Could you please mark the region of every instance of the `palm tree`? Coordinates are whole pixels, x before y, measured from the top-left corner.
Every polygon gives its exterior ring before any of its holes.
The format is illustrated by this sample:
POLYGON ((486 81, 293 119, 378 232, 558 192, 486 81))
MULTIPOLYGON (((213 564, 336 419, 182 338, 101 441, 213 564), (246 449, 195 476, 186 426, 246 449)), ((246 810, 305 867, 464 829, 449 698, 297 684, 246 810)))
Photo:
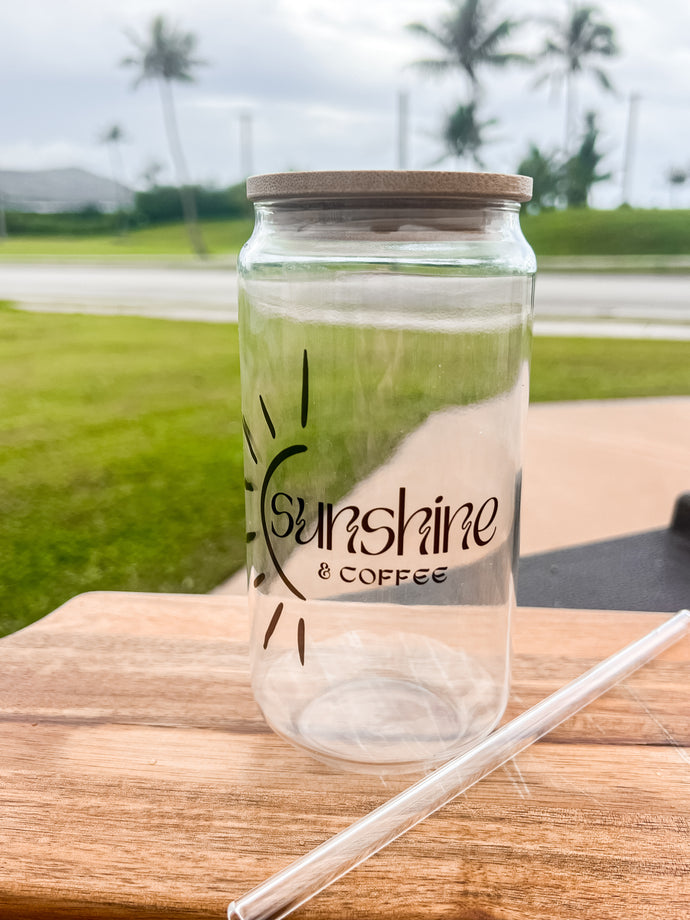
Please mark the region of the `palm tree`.
POLYGON ((126 223, 125 208, 121 193, 125 186, 123 162, 121 152, 121 146, 126 136, 124 131, 119 124, 115 123, 103 131, 100 137, 100 141, 107 146, 110 158, 112 178, 115 185, 116 208, 122 215, 121 233, 126 233, 126 223))
POLYGON ((544 151, 531 141, 527 154, 520 162, 516 170, 518 174, 530 176, 533 181, 532 201, 527 205, 527 211, 536 212, 542 209, 555 207, 561 202, 563 195, 564 171, 557 153, 544 151))
POLYGON ((690 170, 681 167, 673 166, 668 169, 665 177, 670 189, 670 206, 674 208, 675 191, 680 189, 690 177, 690 170))
POLYGON ((503 51, 502 47, 521 22, 513 19, 494 20, 492 5, 486 0, 450 0, 450 11, 442 17, 437 26, 431 27, 417 22, 407 25, 409 30, 434 42, 442 52, 441 58, 418 60, 414 65, 433 74, 442 74, 455 69, 460 70, 467 79, 471 93, 471 101, 476 101, 480 94, 479 70, 490 68, 501 68, 512 63, 529 61, 525 55, 503 51))
POLYGON ((473 161, 479 169, 484 169, 484 164, 478 154, 487 141, 483 135, 484 129, 496 123, 495 118, 483 122, 477 121, 477 102, 473 100, 466 105, 459 105, 446 121, 442 137, 448 154, 456 157, 460 160, 465 157, 473 161))
POLYGON ((597 147, 599 136, 599 130, 594 112, 588 112, 585 117, 585 129, 580 146, 577 151, 565 164, 565 190, 568 207, 587 207, 590 192, 592 187, 595 183, 607 180, 611 177, 611 173, 598 173, 598 166, 605 155, 597 147))
POLYGON ((164 169, 164 165, 156 160, 151 160, 141 173, 141 178, 144 182, 147 189, 151 190, 157 186, 159 177, 164 169))
POLYGON ((555 60, 555 66, 535 82, 536 87, 549 79, 565 83, 566 112, 563 150, 565 155, 569 153, 575 119, 575 78, 586 73, 591 74, 605 91, 613 91, 613 86, 607 74, 597 63, 601 58, 613 57, 619 53, 613 27, 600 19, 598 7, 587 5, 570 5, 565 18, 561 20, 550 17, 543 19, 552 30, 539 57, 548 61, 555 60))
POLYGON ((147 80, 154 80, 159 86, 166 134, 175 171, 186 225, 193 250, 199 255, 206 255, 206 250, 198 223, 196 203, 180 138, 172 88, 173 82, 189 83, 194 81, 192 70, 206 62, 194 57, 198 38, 192 33, 183 31, 166 21, 165 17, 160 15, 151 20, 148 37, 143 39, 132 33, 127 33, 138 53, 122 60, 122 66, 138 68, 139 73, 133 84, 134 89, 147 80))

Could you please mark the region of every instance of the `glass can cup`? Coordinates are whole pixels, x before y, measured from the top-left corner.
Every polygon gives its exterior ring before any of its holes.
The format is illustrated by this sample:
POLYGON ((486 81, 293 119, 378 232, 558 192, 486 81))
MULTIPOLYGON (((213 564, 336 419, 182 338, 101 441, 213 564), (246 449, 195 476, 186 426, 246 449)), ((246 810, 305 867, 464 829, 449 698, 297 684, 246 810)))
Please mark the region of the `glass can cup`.
POLYGON ((531 178, 459 172, 369 171, 294 173, 250 177, 246 186, 256 212, 255 229, 239 258, 239 323, 244 442, 252 689, 268 723, 281 736, 334 766, 377 773, 425 770, 467 748, 496 726, 506 706, 510 676, 510 618, 515 599, 523 426, 528 400, 535 258, 519 227, 520 202, 530 200, 531 178))

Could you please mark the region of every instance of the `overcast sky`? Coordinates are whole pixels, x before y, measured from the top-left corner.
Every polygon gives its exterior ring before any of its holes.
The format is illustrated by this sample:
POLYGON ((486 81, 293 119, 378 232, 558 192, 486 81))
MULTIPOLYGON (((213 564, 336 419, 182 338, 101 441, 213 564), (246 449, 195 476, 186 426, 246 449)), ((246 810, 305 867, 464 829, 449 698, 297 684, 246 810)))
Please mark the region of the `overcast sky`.
MULTIPOLYGON (((249 113, 252 127, 251 166, 254 173, 295 169, 390 168, 397 167, 396 106, 401 89, 409 98, 409 168, 429 168, 444 153, 438 136, 443 119, 468 93, 459 74, 435 80, 408 66, 415 59, 434 55, 434 47, 404 29, 414 19, 432 25, 447 6, 446 0, 145 0, 5 0, 0 13, 0 77, 2 81, 0 170, 78 166, 109 175, 108 153, 97 137, 115 122, 128 134, 123 153, 128 183, 141 186, 143 173, 152 161, 164 165, 161 181, 171 176, 156 86, 147 83, 132 91, 132 73, 117 65, 132 49, 126 30, 143 35, 152 17, 160 12, 199 37, 199 55, 209 63, 198 70, 196 84, 176 88, 180 125, 192 175, 198 182, 229 183, 242 179, 240 116, 249 113)), ((587 77, 578 84, 578 112, 593 108, 600 114, 601 146, 607 155, 601 167, 614 176, 596 189, 593 204, 612 207, 620 203, 626 128, 630 94, 640 94, 630 193, 633 205, 667 207, 671 195, 665 176, 670 166, 690 167, 690 4, 685 0, 604 0, 599 5, 603 16, 615 26, 622 53, 608 68, 619 94, 604 94, 587 77)), ((538 71, 513 68, 486 81, 485 117, 498 119, 484 154, 487 170, 513 172, 531 140, 549 150, 563 141, 564 97, 530 87, 538 71)), ((567 0, 497 0, 497 12, 515 17, 562 12, 567 0)), ((519 51, 536 51, 544 41, 542 28, 532 22, 516 34, 514 44, 519 51)), ((676 196, 676 203, 690 203, 689 187, 676 196)), ((438 167, 456 168, 449 159, 438 167)))

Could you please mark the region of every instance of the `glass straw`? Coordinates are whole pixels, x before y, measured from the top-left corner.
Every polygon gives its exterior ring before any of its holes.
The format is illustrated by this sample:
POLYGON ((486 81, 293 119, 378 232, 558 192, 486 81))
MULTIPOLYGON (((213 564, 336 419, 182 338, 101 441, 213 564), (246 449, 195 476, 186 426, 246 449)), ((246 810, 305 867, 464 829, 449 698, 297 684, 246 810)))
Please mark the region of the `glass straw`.
POLYGON ((228 920, 280 920, 338 879, 542 737, 686 634, 690 628, 690 611, 682 610, 653 631, 614 654, 493 733, 470 750, 454 758, 387 802, 273 876, 228 906, 228 920))

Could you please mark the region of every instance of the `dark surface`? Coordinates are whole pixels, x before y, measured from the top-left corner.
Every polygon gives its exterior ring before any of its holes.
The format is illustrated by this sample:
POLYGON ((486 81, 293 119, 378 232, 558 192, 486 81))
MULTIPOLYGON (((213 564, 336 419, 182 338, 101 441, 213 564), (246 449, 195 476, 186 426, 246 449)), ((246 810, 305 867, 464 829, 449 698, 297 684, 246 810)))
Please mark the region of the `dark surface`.
POLYGON ((518 604, 522 606, 673 612, 690 606, 690 493, 684 493, 676 502, 670 527, 624 537, 521 558, 520 563, 517 596, 518 604))

